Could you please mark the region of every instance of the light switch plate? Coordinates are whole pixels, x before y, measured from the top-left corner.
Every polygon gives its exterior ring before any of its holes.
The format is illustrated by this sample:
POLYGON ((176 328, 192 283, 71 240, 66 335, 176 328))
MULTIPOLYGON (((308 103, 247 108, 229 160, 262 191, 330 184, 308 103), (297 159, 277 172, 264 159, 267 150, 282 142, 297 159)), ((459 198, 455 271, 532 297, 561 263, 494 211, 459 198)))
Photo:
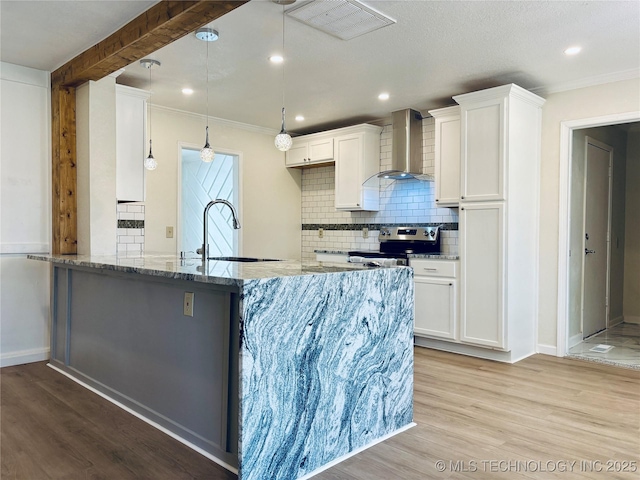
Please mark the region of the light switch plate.
POLYGON ((362 237, 364 238, 368 238, 369 236, 369 229, 365 227, 365 228, 362 229, 362 237))
POLYGON ((166 229, 166 238, 173 238, 174 234, 174 230, 172 226, 167 226, 166 229))
POLYGON ((319 228, 318 231, 318 236, 319 238, 323 238, 324 234, 324 230, 323 228, 319 228))
POLYGON ((194 299, 194 293, 192 292, 185 292, 184 296, 183 309, 183 315, 193 317, 194 299))

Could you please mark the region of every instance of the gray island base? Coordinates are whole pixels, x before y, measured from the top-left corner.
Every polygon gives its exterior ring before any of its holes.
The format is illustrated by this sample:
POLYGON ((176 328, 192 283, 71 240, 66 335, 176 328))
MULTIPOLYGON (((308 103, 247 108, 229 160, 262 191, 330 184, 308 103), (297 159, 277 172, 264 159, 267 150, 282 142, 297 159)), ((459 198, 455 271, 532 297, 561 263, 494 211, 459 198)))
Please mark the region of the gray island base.
POLYGON ((367 269, 348 267, 307 266, 293 261, 240 264, 224 261, 208 262, 203 272, 200 260, 181 260, 171 256, 151 255, 139 258, 31 255, 32 259, 52 262, 52 300, 51 365, 167 431, 219 463, 238 473, 238 479, 302 479, 351 454, 413 425, 413 282, 411 269, 403 267, 367 269), (184 315, 184 293, 194 292, 193 317, 184 315))

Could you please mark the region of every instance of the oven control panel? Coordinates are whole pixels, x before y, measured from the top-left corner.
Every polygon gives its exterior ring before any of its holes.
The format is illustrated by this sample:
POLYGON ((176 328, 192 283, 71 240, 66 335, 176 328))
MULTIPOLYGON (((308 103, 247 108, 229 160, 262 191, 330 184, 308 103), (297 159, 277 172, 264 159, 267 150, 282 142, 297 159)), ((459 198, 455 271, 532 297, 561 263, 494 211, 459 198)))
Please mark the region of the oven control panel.
POLYGON ((383 228, 380 231, 380 241, 392 240, 415 241, 420 241, 433 242, 437 240, 439 232, 439 226, 435 226, 431 227, 405 227, 383 228))

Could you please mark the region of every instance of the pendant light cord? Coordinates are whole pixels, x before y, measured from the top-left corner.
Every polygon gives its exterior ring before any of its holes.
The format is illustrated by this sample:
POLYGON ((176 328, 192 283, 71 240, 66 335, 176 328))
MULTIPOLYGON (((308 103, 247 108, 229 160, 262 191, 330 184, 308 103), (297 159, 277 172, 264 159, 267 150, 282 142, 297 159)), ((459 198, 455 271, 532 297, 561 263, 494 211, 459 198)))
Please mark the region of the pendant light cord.
POLYGON ((283 12, 282 13, 282 54, 283 58, 282 67, 282 103, 284 109, 285 101, 285 65, 286 61, 285 52, 285 8, 283 4, 282 8, 283 12))
POLYGON ((285 7, 283 3, 282 8, 282 55, 283 59, 282 66, 282 122, 281 131, 286 133, 285 122, 285 65, 286 61, 285 50, 285 7))
POLYGON ((207 103, 206 120, 207 140, 208 144, 208 140, 209 106, 209 83, 208 85, 209 79, 209 45, 210 41, 208 39, 206 42, 206 93, 207 103))
MULTIPOLYGON (((151 120, 151 105, 149 99, 147 99, 148 107, 149 112, 148 112, 149 134, 150 147, 149 152, 150 150, 150 156, 152 153, 152 136, 151 125, 152 127, 151 120)), ((153 66, 153 64, 149 64, 149 98, 151 95, 151 70, 153 66)))

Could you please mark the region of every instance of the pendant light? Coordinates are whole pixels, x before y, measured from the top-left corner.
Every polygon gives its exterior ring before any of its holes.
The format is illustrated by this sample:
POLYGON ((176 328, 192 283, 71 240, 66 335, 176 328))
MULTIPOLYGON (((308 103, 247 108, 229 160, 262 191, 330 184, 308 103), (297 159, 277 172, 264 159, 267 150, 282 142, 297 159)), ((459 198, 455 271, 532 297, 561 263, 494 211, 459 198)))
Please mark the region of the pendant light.
MULTIPOLYGON (((151 128, 151 118, 150 105, 149 107, 148 115, 149 131, 149 153, 148 157, 144 159, 144 166, 146 170, 152 171, 157 168, 157 162, 153 156, 152 151, 151 128)), ((159 61, 151 59, 143 59, 139 61, 142 67, 149 69, 149 92, 151 92, 151 70, 154 65, 161 66, 161 64, 159 61)))
POLYGON ((206 124, 206 131, 205 144, 200 153, 201 160, 208 163, 213 161, 215 154, 209 143, 209 63, 209 42, 215 41, 220 37, 217 31, 210 28, 204 27, 197 30, 195 36, 200 40, 207 42, 206 59, 206 83, 207 101, 206 124))
MULTIPOLYGON (((285 152, 291 148, 292 144, 292 139, 286 130, 285 123, 285 64, 286 60, 283 60, 282 65, 282 118, 281 131, 275 138, 274 144, 278 150, 285 152)), ((276 3, 282 3, 282 57, 285 58, 284 52, 285 42, 285 2, 273 0, 276 3)))

